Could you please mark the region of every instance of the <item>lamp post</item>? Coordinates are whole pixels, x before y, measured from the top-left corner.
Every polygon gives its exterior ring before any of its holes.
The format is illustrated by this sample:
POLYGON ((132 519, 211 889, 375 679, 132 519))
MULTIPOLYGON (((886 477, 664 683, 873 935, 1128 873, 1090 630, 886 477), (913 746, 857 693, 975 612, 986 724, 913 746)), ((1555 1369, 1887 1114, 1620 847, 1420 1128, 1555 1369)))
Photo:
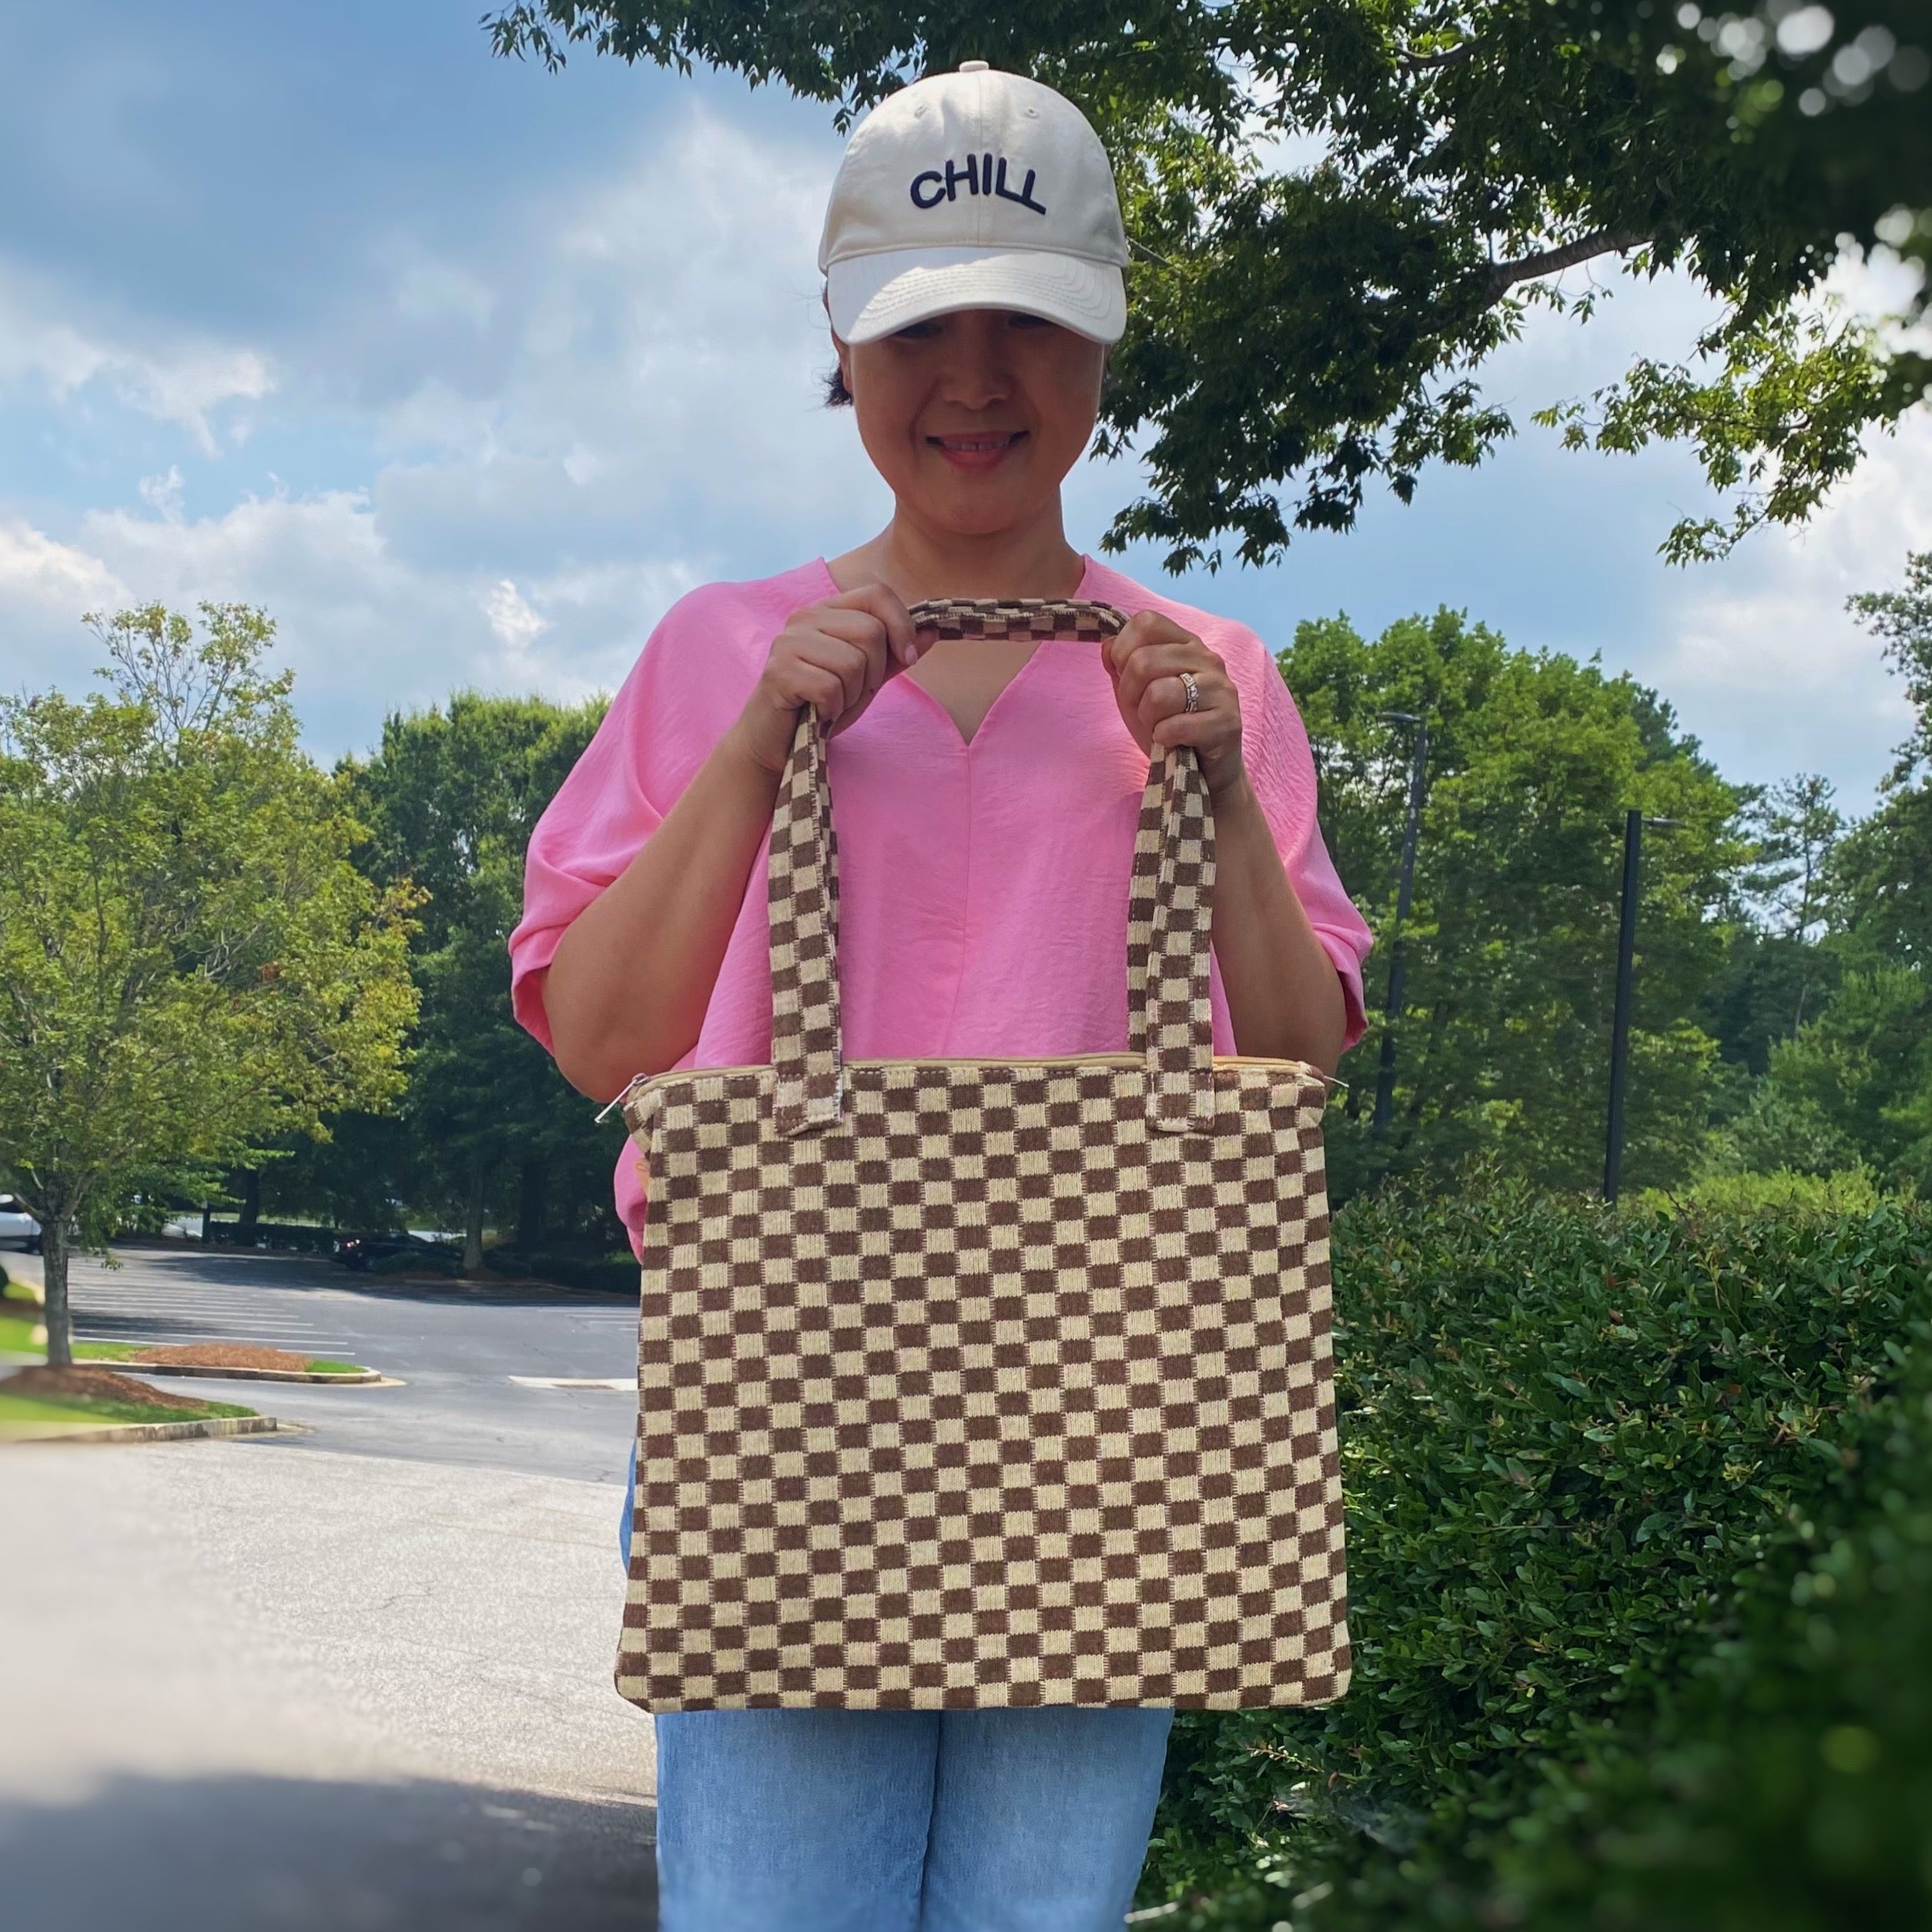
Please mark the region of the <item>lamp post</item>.
POLYGON ((1603 1190, 1606 1203, 1614 1204, 1619 1197, 1624 1135, 1628 1050, 1633 994, 1634 944, 1639 892, 1642 840, 1645 828, 1663 831, 1674 827, 1679 822, 1665 818, 1647 818, 1634 809, 1626 814, 1624 859, 1609 1083, 1603 1190))
POLYGON ((1378 714, 1382 722, 1415 727, 1408 803, 1400 866, 1398 895, 1375 1098, 1371 1122, 1371 1139, 1378 1143, 1385 1140, 1390 1123, 1395 1068, 1395 1026, 1401 1008, 1405 978, 1405 929, 1410 909, 1428 738, 1427 722, 1416 715, 1391 711, 1378 714))

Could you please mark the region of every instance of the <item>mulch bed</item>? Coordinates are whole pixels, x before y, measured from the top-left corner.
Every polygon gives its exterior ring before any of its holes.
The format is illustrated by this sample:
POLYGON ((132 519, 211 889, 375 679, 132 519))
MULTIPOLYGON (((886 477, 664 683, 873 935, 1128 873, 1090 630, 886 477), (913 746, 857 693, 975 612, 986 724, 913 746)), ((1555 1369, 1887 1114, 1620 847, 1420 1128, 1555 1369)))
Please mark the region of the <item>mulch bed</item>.
POLYGON ((100 1367, 79 1364, 63 1367, 34 1366, 9 1374, 0 1385, 9 1394, 39 1397, 85 1397, 134 1405, 176 1409, 198 1405, 175 1394, 165 1393, 146 1383, 100 1367))
POLYGON ((210 1368, 226 1368, 306 1371, 309 1357, 299 1354, 258 1344, 159 1344, 142 1350, 133 1359, 136 1362, 210 1368))

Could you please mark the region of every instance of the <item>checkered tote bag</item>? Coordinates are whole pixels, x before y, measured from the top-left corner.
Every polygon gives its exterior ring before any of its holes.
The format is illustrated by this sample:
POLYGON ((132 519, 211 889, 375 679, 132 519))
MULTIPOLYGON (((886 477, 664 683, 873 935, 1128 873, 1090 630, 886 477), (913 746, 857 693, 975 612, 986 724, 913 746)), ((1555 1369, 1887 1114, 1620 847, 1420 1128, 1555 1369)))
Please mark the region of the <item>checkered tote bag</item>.
MULTIPOLYGON (((1154 758, 1135 842, 1127 943, 1130 1050, 1055 1059, 844 1060, 836 971, 837 868, 821 721, 803 712, 773 818, 768 872, 774 1064, 669 1073, 638 1083, 624 1103, 649 1190, 643 1251, 638 1487, 617 1688, 653 1711, 752 1706, 907 1707, 1145 1704, 1215 1708, 1321 1703, 1341 1695, 1350 1672, 1334 1400, 1321 1075, 1301 1063, 1212 1056, 1208 969, 1214 834, 1205 785, 1191 749, 1154 758)), ((946 635, 1106 636, 1124 620, 1107 606, 979 604, 922 607, 915 614, 946 635)))

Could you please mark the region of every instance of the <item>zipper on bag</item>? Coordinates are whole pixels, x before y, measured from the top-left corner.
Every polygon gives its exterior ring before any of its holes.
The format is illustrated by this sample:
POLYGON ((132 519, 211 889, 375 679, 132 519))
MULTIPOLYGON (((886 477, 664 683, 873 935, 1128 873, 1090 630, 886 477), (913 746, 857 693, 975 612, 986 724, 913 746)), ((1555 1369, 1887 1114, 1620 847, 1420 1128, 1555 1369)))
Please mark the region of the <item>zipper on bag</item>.
POLYGON ((646 1083, 652 1076, 641 1072, 633 1076, 621 1092, 594 1116, 595 1123, 600 1124, 614 1111, 623 1106, 638 1089, 646 1083))

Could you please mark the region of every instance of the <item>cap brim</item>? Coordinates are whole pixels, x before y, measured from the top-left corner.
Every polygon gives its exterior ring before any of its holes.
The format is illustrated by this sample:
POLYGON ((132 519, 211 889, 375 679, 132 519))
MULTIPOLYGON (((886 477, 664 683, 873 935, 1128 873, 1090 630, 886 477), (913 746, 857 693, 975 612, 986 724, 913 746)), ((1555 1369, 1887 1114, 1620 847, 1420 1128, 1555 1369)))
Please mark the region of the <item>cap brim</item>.
POLYGON ((1040 316, 1103 343, 1117 342, 1126 328, 1124 279, 1117 266, 1038 249, 995 250, 953 248, 895 250, 857 256, 832 263, 826 271, 827 303, 834 331, 845 343, 865 343, 939 315, 976 308, 1010 310, 1040 316))

